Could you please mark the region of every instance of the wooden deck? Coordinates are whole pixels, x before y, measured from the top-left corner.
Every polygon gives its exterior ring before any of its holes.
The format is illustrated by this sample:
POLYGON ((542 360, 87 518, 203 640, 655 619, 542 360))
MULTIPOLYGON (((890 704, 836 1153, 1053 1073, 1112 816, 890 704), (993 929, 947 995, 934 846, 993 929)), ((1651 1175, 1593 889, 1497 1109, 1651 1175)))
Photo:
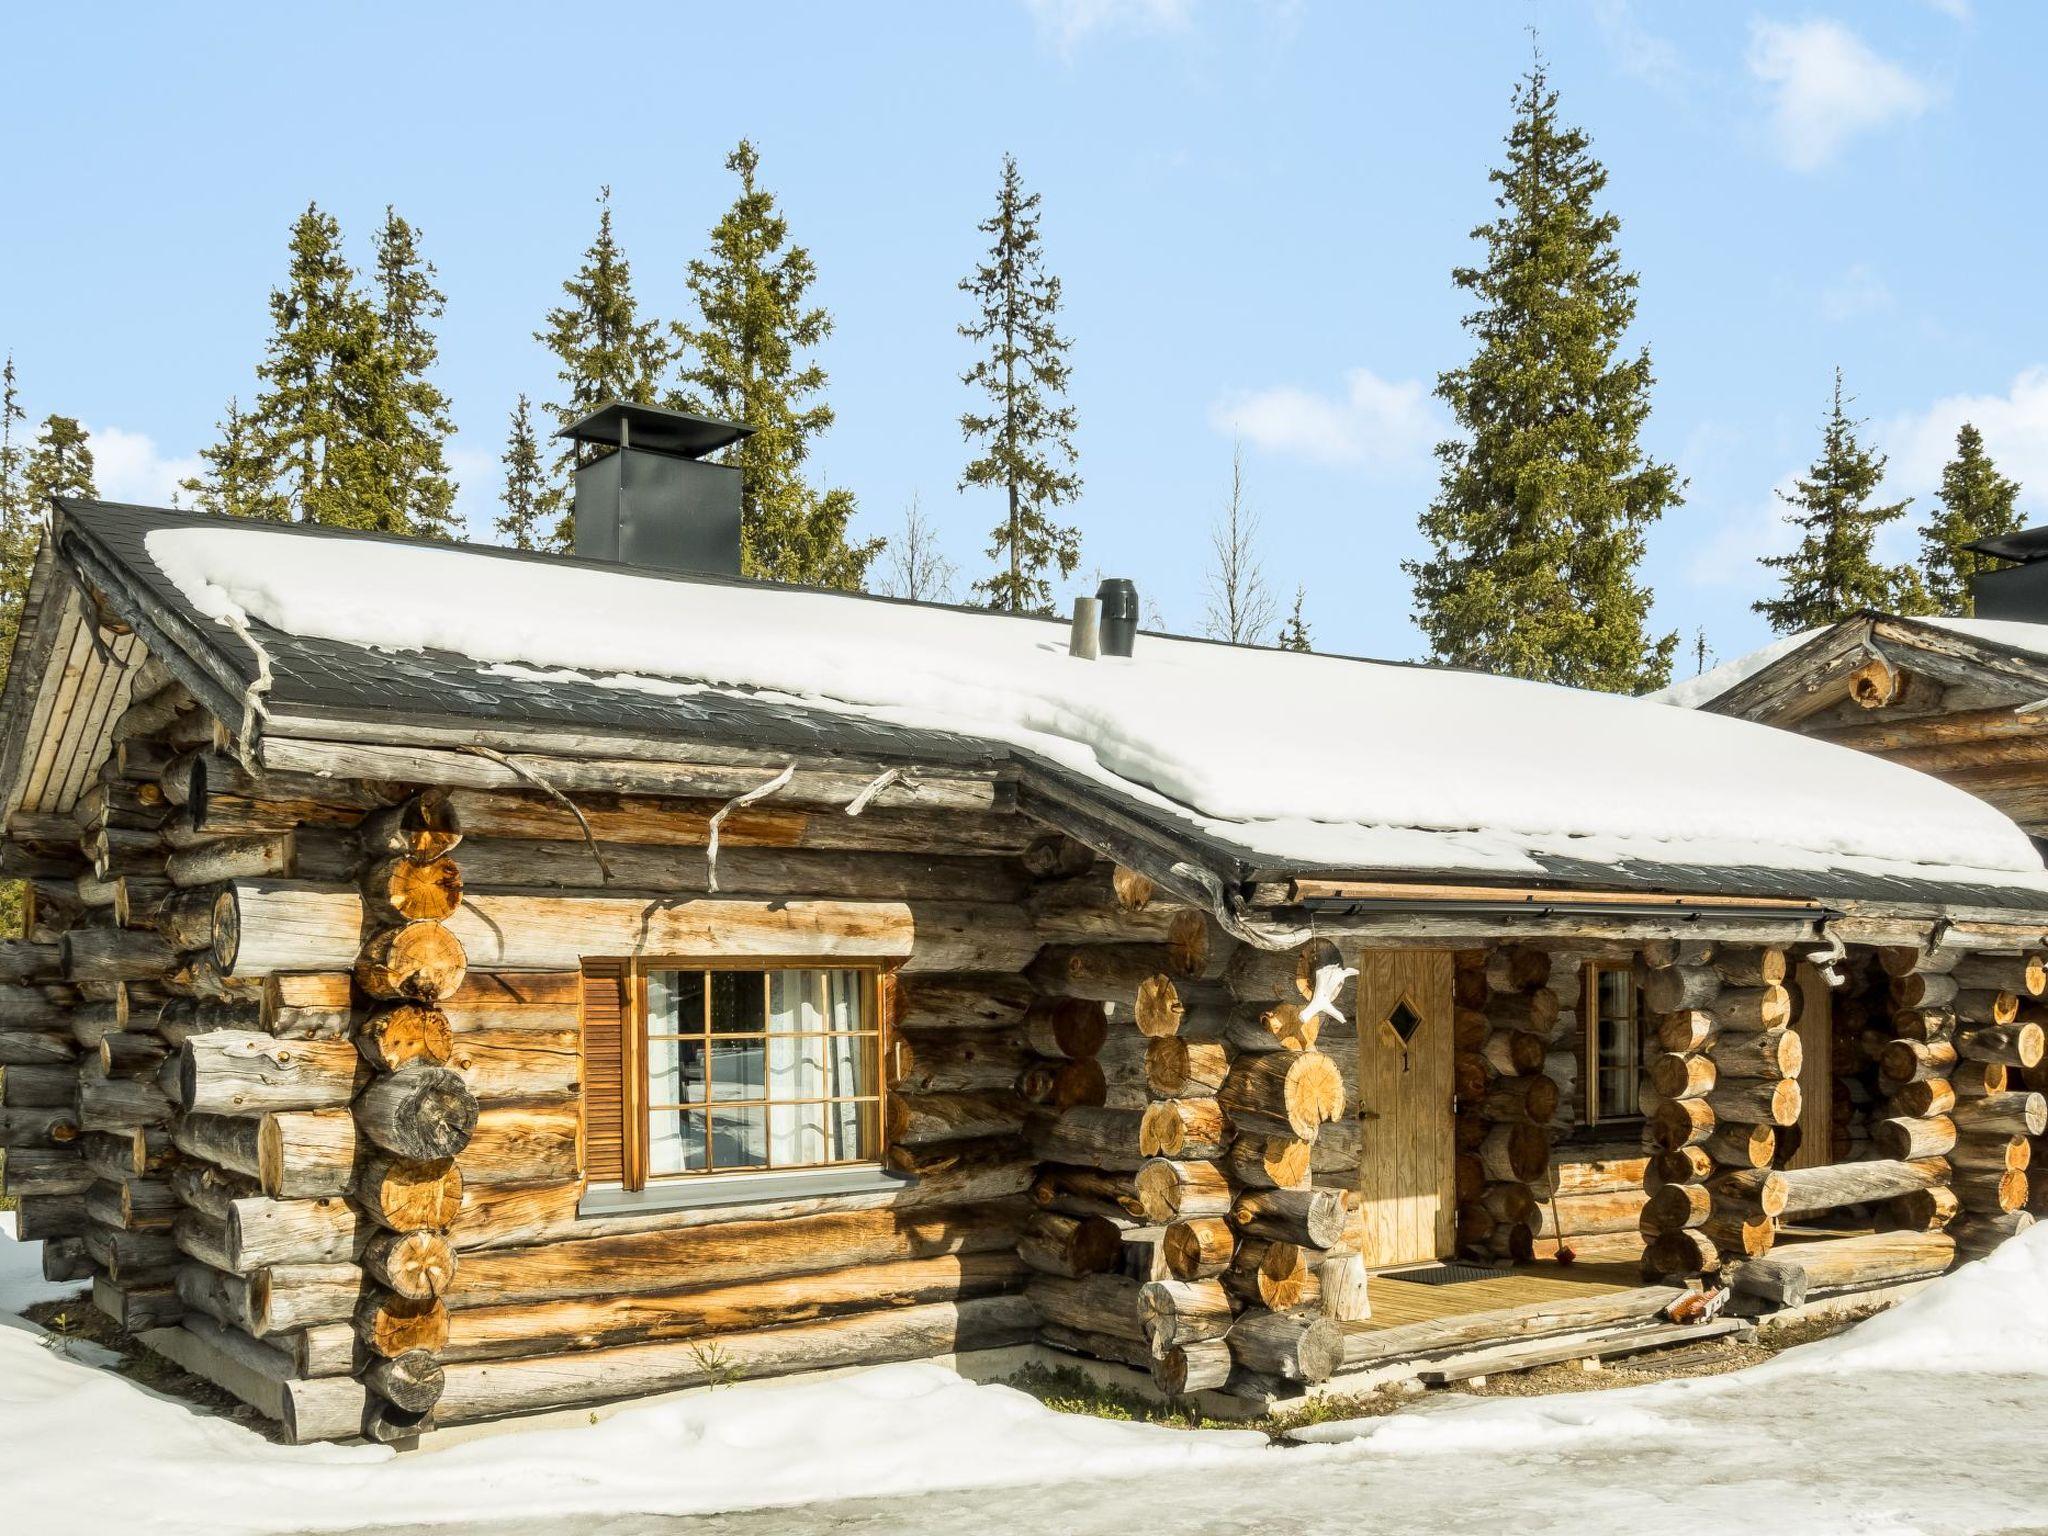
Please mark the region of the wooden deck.
POLYGON ((1632 1265, 1560 1265, 1544 1263, 1517 1266, 1502 1270, 1496 1278, 1444 1285, 1429 1285, 1401 1280, 1399 1271, 1374 1272, 1368 1285, 1373 1317, 1344 1325, 1348 1332, 1358 1333, 1549 1302, 1559 1302, 1636 1290, 1645 1286, 1639 1267, 1632 1265))

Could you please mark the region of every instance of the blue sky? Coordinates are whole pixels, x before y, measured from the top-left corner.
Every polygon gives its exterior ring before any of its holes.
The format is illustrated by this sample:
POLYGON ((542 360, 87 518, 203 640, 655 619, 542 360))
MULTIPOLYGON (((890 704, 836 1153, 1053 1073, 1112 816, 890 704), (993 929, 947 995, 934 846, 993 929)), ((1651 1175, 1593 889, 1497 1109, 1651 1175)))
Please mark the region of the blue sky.
POLYGON ((1568 116, 1592 133, 1642 288, 1638 327, 1660 375, 1648 437, 1691 481, 1688 503, 1650 535, 1656 622, 1732 656, 1763 639, 1754 554, 1787 541, 1771 493, 1810 460, 1837 363, 1919 515, 1960 419, 1974 418, 2036 517, 2048 522, 2048 357, 2038 273, 2048 230, 2038 153, 2038 61, 2048 43, 2048 9, 1978 0, 1686 7, 1607 0, 1388 5, 1309 0, 989 0, 976 4, 665 6, 616 11, 498 4, 12 7, 4 20, 8 185, 0 250, 0 348, 13 350, 31 411, 79 415, 98 436, 103 494, 162 498, 234 393, 249 396, 290 221, 310 198, 337 215, 360 257, 387 201, 419 225, 450 300, 441 334, 464 505, 481 537, 493 514, 506 416, 518 391, 547 398, 553 371, 531 335, 594 231, 596 188, 607 181, 643 308, 667 318, 683 309, 682 268, 732 194, 723 155, 751 135, 838 325, 823 353, 839 422, 817 453, 818 473, 857 492, 863 529, 889 534, 917 494, 966 581, 981 571, 996 498, 958 492, 965 274, 1007 149, 1044 200, 1044 244, 1066 287, 1083 476, 1084 576, 1131 575, 1176 629, 1200 624, 1208 537, 1241 438, 1267 578, 1284 598, 1304 582, 1318 647, 1401 657, 1420 651, 1399 560, 1414 553, 1444 419, 1429 389, 1469 351, 1449 270, 1469 256, 1535 20, 1568 116))

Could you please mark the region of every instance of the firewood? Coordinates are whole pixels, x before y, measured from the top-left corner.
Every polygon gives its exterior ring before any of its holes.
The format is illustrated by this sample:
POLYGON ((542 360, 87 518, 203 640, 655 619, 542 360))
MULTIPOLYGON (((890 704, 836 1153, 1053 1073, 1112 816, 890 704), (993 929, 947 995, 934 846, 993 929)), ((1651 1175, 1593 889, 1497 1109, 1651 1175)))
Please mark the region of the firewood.
POLYGON ((1918 1118, 1895 1116, 1879 1120, 1872 1126, 1873 1145, 1888 1159, 1905 1160, 1943 1156, 1956 1146, 1957 1127, 1949 1117, 1918 1118))
POLYGON ((281 1040, 255 1032, 220 1030, 192 1036, 181 1048, 177 1064, 178 1098, 189 1112, 251 1116, 277 1110, 320 1108, 348 1103, 368 1073, 352 1045, 347 1041, 281 1040))
POLYGON ((466 964, 462 942, 440 922, 413 922, 375 933, 364 945, 355 967, 356 983, 372 997, 435 1002, 454 992, 461 982, 466 964))
POLYGON ((1492 1071, 1504 1076, 1527 1075, 1542 1071, 1546 1050, 1543 1039, 1536 1035, 1512 1029, 1500 1029, 1490 1033, 1478 1052, 1492 1071))
POLYGON ((2031 1163, 2031 1143, 2024 1136, 1982 1137, 1973 1135, 1970 1139, 1959 1143, 1947 1157, 1947 1162, 1957 1170, 1976 1170, 2002 1172, 2009 1170, 2026 1171, 2031 1163))
POLYGON ((1652 1145, 1665 1151, 1706 1142, 1715 1133, 1716 1119, 1710 1101, 1705 1099, 1668 1100, 1658 1105, 1646 1120, 1646 1133, 1652 1145))
POLYGON ((1493 1122, 1527 1121, 1542 1125, 1551 1120, 1558 1107, 1559 1091, 1555 1082, 1545 1075, 1496 1081, 1477 1107, 1482 1117, 1493 1122))
POLYGON ((1958 993, 1954 1005, 1955 1016, 1960 1020, 2001 1025, 2011 1024, 2017 1020, 2019 1012, 2019 996, 2013 992, 2001 990, 1966 990, 1958 993))
POLYGON ((1712 1054, 1718 1075, 1725 1079, 1754 1078, 1793 1078, 1799 1075, 1804 1059, 1803 1043, 1799 1034, 1789 1029, 1751 1034, 1731 1035, 1715 1044, 1712 1054))
POLYGON ((1792 1022, 1790 993, 1781 984, 1750 988, 1733 988, 1722 991, 1706 1007, 1719 1031, 1730 1033, 1752 1033, 1783 1029, 1792 1022))
POLYGON ((1547 1039, 1555 1033, 1561 1008, 1556 994, 1546 989, 1531 992, 1512 994, 1495 994, 1489 1000, 1484 1011, 1488 1019, 1495 1027, 1521 1031, 1547 1039))
POLYGON ((1714 1090, 1717 1079, 1717 1062, 1708 1056, 1676 1053, 1665 1053, 1652 1058, 1646 1067, 1649 1080, 1658 1093, 1672 1099, 1702 1098, 1714 1090))
POLYGON ((358 1338, 375 1356, 393 1359, 413 1350, 438 1351, 447 1340, 449 1323, 446 1307, 440 1300, 412 1300, 387 1291, 374 1291, 363 1298, 353 1314, 358 1338))
POLYGON ((1771 1125, 1731 1122, 1718 1126, 1703 1142, 1705 1149, 1719 1166, 1738 1169, 1769 1166, 1777 1151, 1778 1134, 1771 1125))
POLYGON ((2018 1170, 1986 1171, 1958 1170, 1953 1176, 1952 1187, 1964 1207, 1973 1211, 2000 1213, 2023 1209, 2027 1204, 2030 1191, 2027 1173, 2018 1170))
POLYGON ((1719 1120, 1738 1123, 1766 1124, 1781 1127, 1793 1126, 1798 1121, 1802 1098, 1800 1086, 1795 1079, 1734 1081, 1718 1086, 1705 1097, 1719 1120))
POLYGON ((1489 988, 1496 993, 1503 994, 1528 992, 1544 987, 1550 976, 1551 959, 1548 953, 1540 949, 1523 945, 1508 945, 1490 952, 1483 966, 1489 988))
POLYGON ((1711 942, 1700 940, 1653 939, 1642 941, 1638 946, 1638 952, 1647 967, 1664 969, 1676 966, 1696 967, 1705 965, 1716 956, 1716 948, 1711 942))
POLYGON ((1954 1005, 1959 989, 1956 978, 1951 974, 1917 972, 1894 979, 1890 993, 1896 1006, 1903 1008, 1937 1008, 1954 1005))
POLYGON ((357 1124, 349 1108, 270 1113, 257 1123, 255 1172, 265 1193, 278 1198, 297 1198, 346 1193, 350 1187, 358 1143, 357 1124))
POLYGON ((1890 1096, 1889 1107, 1894 1114, 1912 1117, 1923 1117, 1949 1114, 1956 1108, 1957 1096, 1950 1082, 1945 1079, 1927 1079, 1903 1084, 1890 1096))
POLYGON ((1965 1259, 1980 1257, 1994 1250, 2009 1238, 2028 1230, 2036 1221, 2036 1217, 2026 1210, 2000 1214, 1967 1213, 1953 1220, 1947 1228, 1947 1235, 1955 1240, 1957 1257, 1965 1259))
POLYGON ((1956 1051, 1966 1059, 2030 1068, 2041 1063, 2048 1040, 2048 1032, 2035 1022, 2018 1022, 2001 1026, 1981 1026, 1959 1030, 1955 1044, 1956 1051))
POLYGON ((1887 1042, 1879 1058, 1880 1072, 1887 1082, 1895 1084, 1946 1078, 1957 1061, 1957 1047, 1949 1042, 1899 1039, 1887 1042))
POLYGON ((1725 985, 1732 987, 1753 987, 1783 984, 1787 974, 1787 958, 1784 950, 1775 948, 1743 948, 1722 946, 1716 949, 1712 958, 1713 967, 1721 974, 1725 985))
POLYGON ((1153 1102, 1143 1113, 1138 1148, 1143 1156, 1205 1160, 1222 1156, 1231 1142, 1231 1131, 1225 1120, 1223 1108, 1216 1098, 1187 1098, 1153 1102))
POLYGON ((1153 1093, 1164 1098, 1213 1095, 1228 1076, 1232 1054, 1228 1047, 1219 1042, 1196 1042, 1180 1034, 1154 1039, 1148 1045, 1145 1059, 1147 1084, 1153 1093))
POLYGON ((1042 1000, 1023 976, 942 973, 899 977, 896 984, 896 1026, 903 1029, 981 1029, 1024 1028, 1027 1044, 1042 1055, 1093 1056, 1108 1024, 1101 1004, 1077 999, 1042 1000), (1095 1049, 1079 1049, 1080 1042, 1093 1037, 1095 1049))
MULTIPOLYGON (((1026 968, 1026 973, 1039 989, 1049 995, 1127 1004, 1150 977, 1169 973, 1166 945, 1157 944, 1099 944, 1077 946, 1047 945, 1026 968)), ((1153 1033, 1141 1022, 1140 1029, 1153 1033)))
POLYGON ((1790 1222, 1848 1205, 1878 1202, 1935 1185, 1948 1176, 1948 1165, 1936 1158, 1922 1161, 1875 1160, 1784 1170, 1776 1175, 1786 1187, 1786 1200, 1781 1215, 1790 1222))
POLYGON ((173 968, 176 954, 161 936, 148 930, 115 928, 79 928, 61 935, 58 946, 64 975, 71 980, 115 981, 159 976, 173 968))
POLYGON ((1250 1054, 1239 1056, 1216 1099, 1239 1133, 1311 1140, 1320 1125, 1342 1113, 1344 1096, 1341 1072, 1330 1058, 1312 1050, 1263 1056, 1250 1054))
POLYGON ((1044 1321, 1084 1332, 1094 1333, 1145 1343, 1145 1332, 1138 1302, 1140 1283, 1122 1275, 1100 1274, 1074 1280, 1036 1274, 1025 1285, 1025 1294, 1044 1321))
POLYGON ((2016 956, 2006 956, 1983 954, 1964 954, 1957 960, 1952 973, 1960 986, 1971 989, 2007 991, 2031 998, 2041 996, 2048 987, 2048 958, 2036 951, 2016 956))
POLYGON ((425 1414, 440 1397, 445 1385, 444 1369, 427 1350, 410 1350, 396 1357, 375 1359, 365 1367, 362 1378, 367 1386, 403 1413, 425 1414))
POLYGON ((462 1175, 452 1158, 418 1162, 377 1153, 364 1160, 355 1180, 355 1196, 367 1215, 380 1226, 400 1232, 418 1229, 445 1229, 454 1223, 461 1209, 462 1175))
POLYGON ((357 833, 358 842, 367 854, 401 856, 425 863, 446 857, 460 844, 464 832, 457 801, 444 790, 435 787, 396 805, 372 812, 363 819, 357 833))
POLYGON ((1226 1169, 1214 1162, 1168 1160, 1162 1157, 1149 1160, 1136 1171, 1135 1194, 1140 1211, 1147 1221, 1163 1225, 1181 1219, 1228 1216, 1233 1202, 1233 1189, 1226 1169))
POLYGON ((360 883, 367 913, 372 921, 390 923, 426 920, 441 921, 451 916, 462 903, 463 875, 453 860, 445 858, 423 861, 403 856, 394 856, 372 863, 363 873, 360 883))
MULTIPOLYGON (((1109 1031, 1108 1015, 1102 1003, 1078 998, 1047 999, 1031 1005, 1022 1022, 1022 1040, 1031 1050, 1041 1055, 1083 1059, 1099 1055, 1109 1031)), ((929 1013, 935 999, 918 978, 906 978, 902 984, 912 996, 926 996, 925 1012, 929 1013)), ((902 1022, 905 1028, 913 1027, 914 1012, 902 1022)))
POLYGON ((1487 1178, 1529 1184, 1541 1180, 1547 1167, 1549 1154, 1548 1137, 1540 1127, 1524 1121, 1490 1125, 1478 1153, 1487 1178))
POLYGON ((1736 1267, 1729 1278, 1735 1290, 1781 1307, 1801 1306, 1813 1292, 1829 1292, 1929 1277, 1944 1272, 1956 1256, 1956 1240, 1944 1233, 1899 1231, 1802 1242, 1766 1258, 1753 1258, 1736 1267))
POLYGON ((1255 1188, 1293 1188, 1305 1184, 1310 1176, 1314 1147, 1309 1141, 1290 1137, 1240 1135, 1232 1142, 1227 1159, 1232 1176, 1242 1185, 1255 1188))
POLYGON ((1640 991, 1645 1006, 1654 1013, 1662 1014, 1710 1007, 1721 990, 1721 979, 1718 972, 1707 966, 1674 966, 1660 969, 1646 969, 1640 980, 1640 991))
POLYGON ((1262 1003, 1276 999, 1307 1000, 1312 996, 1315 976, 1322 967, 1342 964, 1336 944, 1324 939, 1316 939, 1293 951, 1271 951, 1244 944, 1235 948, 1222 979, 1229 994, 1242 1001, 1262 1003))
POLYGON ((1137 1294, 1139 1317, 1155 1355, 1207 1340, 1220 1339, 1230 1328, 1236 1316, 1229 1294, 1214 1280, 1196 1281, 1156 1281, 1142 1285, 1137 1294))
POLYGON ((1229 1221, 1221 1218, 1198 1218, 1177 1222, 1167 1227, 1161 1241, 1160 1254, 1168 1273, 1176 1279, 1189 1280, 1209 1278, 1220 1274, 1230 1266, 1236 1247, 1236 1235, 1229 1221))
POLYGON ((1674 1232, 1703 1225, 1710 1215, 1711 1199, 1704 1186, 1690 1183, 1666 1183, 1649 1196, 1641 1214, 1641 1224, 1643 1232, 1653 1235, 1674 1232))
POLYGON ((1347 1221, 1343 1192, 1333 1189, 1281 1190, 1245 1191, 1232 1208, 1231 1221, 1241 1233, 1318 1250, 1332 1248, 1341 1242, 1347 1221))
POLYGON ((366 1272, 403 1298, 423 1300, 444 1296, 455 1281, 457 1266, 456 1254, 444 1235, 431 1232, 394 1233, 386 1231, 369 1238, 361 1261, 366 1272))
POLYGON ((1344 1336, 1341 1326, 1327 1318, 1254 1309, 1241 1314, 1225 1337, 1234 1361, 1241 1367, 1256 1374, 1309 1384, 1326 1380, 1344 1364, 1344 1336))
POLYGON ((2048 1131, 2048 1098, 2039 1093, 2008 1093, 1959 1101, 1950 1112, 1956 1131, 1973 1137, 2009 1135, 2039 1136, 2048 1131))
POLYGON ((1038 1272, 1072 1278, 1106 1272, 1115 1267, 1122 1250, 1122 1229, 1102 1217, 1075 1217, 1039 1210, 1026 1218, 1018 1243, 1018 1254, 1027 1265, 1038 1272))
POLYGON ((1179 1398, 1200 1391, 1223 1387, 1230 1379, 1235 1364, 1227 1342, 1219 1339, 1174 1346, 1153 1359, 1154 1383, 1167 1398, 1179 1398))

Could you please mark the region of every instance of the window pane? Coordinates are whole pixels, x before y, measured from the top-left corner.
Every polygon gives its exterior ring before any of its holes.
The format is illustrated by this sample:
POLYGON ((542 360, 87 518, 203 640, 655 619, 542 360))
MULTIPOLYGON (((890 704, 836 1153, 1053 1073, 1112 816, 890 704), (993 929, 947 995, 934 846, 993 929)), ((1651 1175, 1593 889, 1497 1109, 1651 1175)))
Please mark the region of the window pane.
POLYGON ((764 1042, 758 1039, 725 1040, 716 1039, 711 1042, 710 1098, 716 1102, 761 1099, 764 1089, 763 1070, 764 1042))
POLYGON ((1596 1032, 1596 1113, 1601 1116, 1630 1116, 1640 1112, 1639 1071, 1639 1033, 1637 998, 1632 978, 1622 970, 1604 970, 1598 973, 1596 1032))
POLYGON ((769 1042, 768 1071, 768 1095, 778 1100, 827 1098, 834 1090, 828 1085, 827 1065, 829 1038, 820 1034, 800 1037, 772 1036, 769 1042))
POLYGON ((704 1096, 704 1049, 702 1040, 667 1040, 650 1036, 647 1046, 648 1078, 648 1104, 665 1105, 701 1102, 704 1096))
POLYGON ((703 1029, 703 999, 705 978, 703 972, 651 972, 647 979, 648 1032, 652 1034, 682 1034, 701 1033, 703 1029))
POLYGON ((776 1104, 769 1107, 771 1166, 780 1167, 861 1160, 872 1156, 863 1134, 868 1106, 860 1102, 841 1102, 795 1105, 776 1104))
POLYGON ((714 1033, 736 1033, 759 1034, 764 1030, 764 998, 767 975, 761 972, 722 971, 710 973, 711 1028, 714 1033))
POLYGON ((767 1109, 758 1106, 744 1109, 715 1109, 710 1111, 713 1166, 719 1169, 761 1167, 767 1165, 767 1109))
POLYGON ((657 1111, 649 1115, 648 1171, 650 1176, 704 1170, 706 1146, 703 1113, 696 1111, 657 1111))

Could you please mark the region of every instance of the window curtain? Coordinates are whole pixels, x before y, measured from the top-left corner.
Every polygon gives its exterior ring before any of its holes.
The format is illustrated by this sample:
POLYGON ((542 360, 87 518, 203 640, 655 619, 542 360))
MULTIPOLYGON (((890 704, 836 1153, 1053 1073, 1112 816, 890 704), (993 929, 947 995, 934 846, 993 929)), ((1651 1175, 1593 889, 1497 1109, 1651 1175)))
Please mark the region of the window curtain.
POLYGON ((861 1039, 851 1032, 860 1028, 862 974, 811 969, 771 972, 768 1017, 768 1096, 771 1101, 769 1113, 769 1164, 778 1167, 842 1161, 858 1156, 860 1105, 823 1103, 834 1096, 860 1093, 861 1039))

